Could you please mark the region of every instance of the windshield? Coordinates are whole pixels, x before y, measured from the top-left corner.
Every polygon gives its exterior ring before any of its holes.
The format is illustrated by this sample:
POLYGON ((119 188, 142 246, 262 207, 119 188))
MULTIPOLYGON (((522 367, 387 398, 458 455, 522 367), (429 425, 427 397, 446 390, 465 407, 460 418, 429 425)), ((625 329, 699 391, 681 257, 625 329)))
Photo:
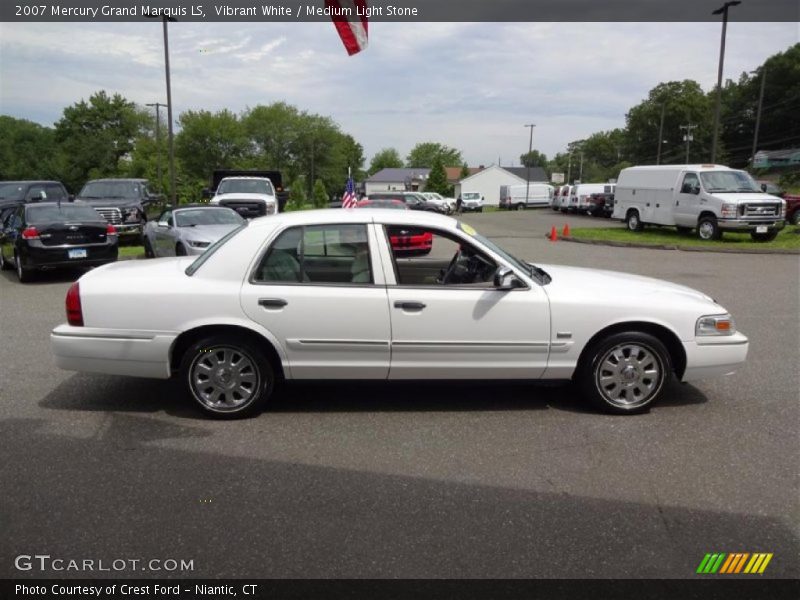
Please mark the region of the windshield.
POLYGON ((78 206, 71 204, 64 204, 60 206, 55 205, 49 206, 43 206, 29 205, 26 211, 26 215, 28 223, 51 223, 81 221, 103 221, 103 218, 92 208, 88 206, 78 206))
POLYGON ((242 224, 229 232, 207 248, 185 271, 186 275, 191 276, 221 247, 232 238, 245 228, 247 227, 249 221, 243 220, 242 224))
POLYGON ((479 200, 480 198, 480 194, 478 193, 464 193, 462 197, 463 200, 479 200))
POLYGON ((246 193, 274 195, 272 184, 269 179, 225 179, 220 184, 216 194, 246 193))
POLYGON ((0 184, 0 199, 5 199, 18 200, 22 199, 23 195, 23 186, 19 184, 11 183, 5 184, 0 184))
POLYGON ((712 171, 699 173, 704 189, 709 192, 760 192, 760 189, 750 175, 743 171, 732 170, 728 171, 712 171))
POLYGON ((78 197, 85 199, 138 199, 143 197, 143 184, 135 181, 98 181, 87 183, 82 190, 78 197))
POLYGON ((200 225, 215 225, 240 224, 245 220, 232 210, 227 208, 200 208, 196 209, 186 209, 175 212, 176 227, 192 227, 200 225))

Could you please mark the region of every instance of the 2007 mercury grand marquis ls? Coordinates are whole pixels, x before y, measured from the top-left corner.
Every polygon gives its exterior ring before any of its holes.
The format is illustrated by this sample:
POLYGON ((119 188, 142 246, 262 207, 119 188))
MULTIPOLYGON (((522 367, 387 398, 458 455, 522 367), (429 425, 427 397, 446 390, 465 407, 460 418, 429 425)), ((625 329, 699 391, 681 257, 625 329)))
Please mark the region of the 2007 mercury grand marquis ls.
POLYGON ((690 288, 645 277, 571 267, 529 264, 511 255, 464 223, 439 215, 406 211, 362 209, 295 212, 253 220, 226 235, 200 256, 113 263, 87 273, 69 289, 66 300, 68 322, 52 330, 51 343, 57 365, 64 369, 156 378, 178 376, 200 408, 212 417, 229 418, 252 415, 270 396, 278 379, 400 379, 573 379, 590 402, 611 413, 639 413, 653 403, 672 374, 683 381, 731 373, 747 359, 748 343, 726 310, 709 297, 690 288), (388 240, 431 232, 432 248, 412 253, 394 248, 388 240))

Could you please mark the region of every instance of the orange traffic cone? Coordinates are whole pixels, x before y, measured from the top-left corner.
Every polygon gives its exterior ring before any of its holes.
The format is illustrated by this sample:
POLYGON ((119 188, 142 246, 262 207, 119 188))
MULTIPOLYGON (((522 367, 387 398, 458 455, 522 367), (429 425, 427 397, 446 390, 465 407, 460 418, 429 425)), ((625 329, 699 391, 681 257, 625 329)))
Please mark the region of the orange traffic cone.
POLYGON ((569 225, 567 224, 566 223, 564 227, 562 230, 562 237, 568 237, 570 234, 569 225))
POLYGON ((548 238, 551 242, 555 242, 557 239, 557 232, 555 226, 552 226, 550 234, 548 238))

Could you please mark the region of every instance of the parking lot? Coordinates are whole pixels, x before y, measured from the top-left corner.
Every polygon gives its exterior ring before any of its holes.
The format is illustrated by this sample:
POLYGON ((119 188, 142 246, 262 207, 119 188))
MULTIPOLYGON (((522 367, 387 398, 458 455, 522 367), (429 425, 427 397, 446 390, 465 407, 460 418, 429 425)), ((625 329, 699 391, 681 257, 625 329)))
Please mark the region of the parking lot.
MULTIPOLYGON (((44 274, 31 284, 19 285, 12 272, 1 272, 0 428, 5 454, 0 464, 1 577, 86 577, 93 573, 21 572, 14 568, 15 555, 40 553, 64 558, 193 560, 192 571, 119 573, 127 576, 254 577, 484 577, 691 578, 706 552, 774 552, 764 577, 800 577, 797 426, 800 409, 800 267, 797 256, 700 253, 596 246, 544 239, 551 226, 609 226, 609 220, 561 215, 547 210, 474 214, 463 219, 513 253, 540 264, 561 263, 655 276, 703 290, 729 309, 751 342, 747 366, 731 377, 689 385, 671 384, 663 401, 643 416, 611 417, 587 410, 571 386, 522 384, 484 385, 476 383, 287 385, 267 412, 251 420, 218 423, 201 417, 172 383, 59 371, 49 355, 49 331, 64 320, 63 300, 71 278, 59 273, 44 274)), ((324 318, 336 318, 336 306, 324 318)))

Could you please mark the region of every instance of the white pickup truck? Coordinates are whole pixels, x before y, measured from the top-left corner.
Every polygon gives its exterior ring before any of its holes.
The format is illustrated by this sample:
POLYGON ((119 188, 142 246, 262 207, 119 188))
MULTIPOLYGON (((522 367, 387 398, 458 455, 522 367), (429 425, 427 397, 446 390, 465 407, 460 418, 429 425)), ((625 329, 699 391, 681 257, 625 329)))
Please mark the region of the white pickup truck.
POLYGON ((278 210, 278 201, 275 189, 270 179, 265 177, 243 176, 225 177, 221 180, 210 203, 228 207, 234 210, 243 217, 250 218, 276 214, 278 210))

